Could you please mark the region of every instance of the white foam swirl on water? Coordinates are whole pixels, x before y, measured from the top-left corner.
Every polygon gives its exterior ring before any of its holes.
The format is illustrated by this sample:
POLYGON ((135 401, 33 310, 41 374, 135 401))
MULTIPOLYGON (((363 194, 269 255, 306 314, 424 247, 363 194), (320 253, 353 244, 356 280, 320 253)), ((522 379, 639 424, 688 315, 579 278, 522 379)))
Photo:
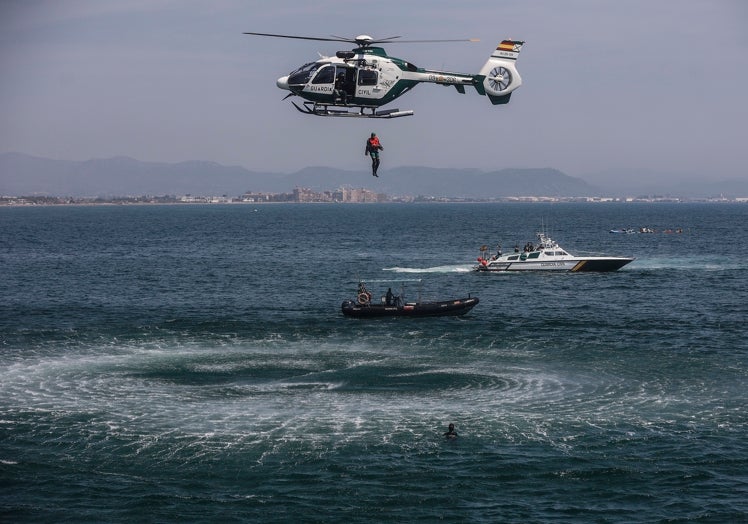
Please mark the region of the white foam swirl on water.
MULTIPOLYGON (((520 345, 453 355, 443 353, 429 362, 428 354, 410 348, 384 350, 361 342, 358 346, 299 342, 270 348, 244 343, 214 347, 106 347, 101 354, 64 352, 60 355, 17 360, 0 371, 3 419, 14 420, 21 415, 47 424, 39 430, 71 439, 87 439, 94 445, 113 437, 134 454, 155 452, 162 460, 179 453, 203 454, 238 445, 270 445, 274 448, 332 438, 340 445, 353 441, 376 442, 425 437, 450 418, 485 438, 519 438, 551 440, 557 445, 572 446, 584 429, 621 424, 647 430, 675 425, 683 419, 682 398, 669 392, 669 384, 652 380, 630 384, 614 371, 574 370, 542 361, 542 353, 535 354, 520 345)), ((697 411, 709 418, 708 403, 697 411)))

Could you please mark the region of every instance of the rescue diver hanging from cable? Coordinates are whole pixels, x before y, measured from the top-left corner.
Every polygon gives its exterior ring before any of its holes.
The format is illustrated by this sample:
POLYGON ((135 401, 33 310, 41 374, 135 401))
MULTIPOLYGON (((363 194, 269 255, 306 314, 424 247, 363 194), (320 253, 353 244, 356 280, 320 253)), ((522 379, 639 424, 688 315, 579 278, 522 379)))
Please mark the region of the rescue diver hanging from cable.
POLYGON ((380 142, 376 134, 372 132, 370 138, 367 139, 366 144, 365 155, 370 155, 372 162, 372 174, 374 177, 378 177, 377 171, 380 163, 379 155, 379 151, 384 149, 380 142))

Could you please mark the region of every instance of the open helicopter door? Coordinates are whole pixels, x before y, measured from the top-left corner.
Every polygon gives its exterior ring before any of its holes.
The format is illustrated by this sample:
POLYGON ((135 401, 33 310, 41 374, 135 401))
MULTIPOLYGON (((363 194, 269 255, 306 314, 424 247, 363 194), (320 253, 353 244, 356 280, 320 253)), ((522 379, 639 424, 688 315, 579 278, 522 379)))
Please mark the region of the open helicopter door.
POLYGON ((356 86, 357 72, 356 68, 348 66, 338 65, 336 67, 336 81, 335 86, 336 92, 336 96, 344 102, 351 103, 356 94, 356 86))

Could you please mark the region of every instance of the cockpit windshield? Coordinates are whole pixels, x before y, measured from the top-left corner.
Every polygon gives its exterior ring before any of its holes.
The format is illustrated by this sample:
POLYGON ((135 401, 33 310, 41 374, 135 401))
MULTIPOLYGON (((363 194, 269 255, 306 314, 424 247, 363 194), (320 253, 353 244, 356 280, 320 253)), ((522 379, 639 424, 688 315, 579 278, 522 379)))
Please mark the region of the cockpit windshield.
POLYGON ((305 85, 316 71, 318 67, 317 62, 312 62, 304 65, 299 68, 290 74, 288 78, 288 85, 305 85))

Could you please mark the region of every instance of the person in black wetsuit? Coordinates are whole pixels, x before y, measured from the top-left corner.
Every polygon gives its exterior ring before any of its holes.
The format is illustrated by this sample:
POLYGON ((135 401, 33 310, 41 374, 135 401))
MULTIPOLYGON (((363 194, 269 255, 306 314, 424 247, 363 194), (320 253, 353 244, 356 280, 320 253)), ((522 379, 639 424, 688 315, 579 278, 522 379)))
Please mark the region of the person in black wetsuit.
POLYGON ((454 439, 458 437, 458 435, 456 431, 455 432, 455 427, 453 423, 450 423, 448 427, 448 431, 444 433, 444 437, 447 439, 454 439))

